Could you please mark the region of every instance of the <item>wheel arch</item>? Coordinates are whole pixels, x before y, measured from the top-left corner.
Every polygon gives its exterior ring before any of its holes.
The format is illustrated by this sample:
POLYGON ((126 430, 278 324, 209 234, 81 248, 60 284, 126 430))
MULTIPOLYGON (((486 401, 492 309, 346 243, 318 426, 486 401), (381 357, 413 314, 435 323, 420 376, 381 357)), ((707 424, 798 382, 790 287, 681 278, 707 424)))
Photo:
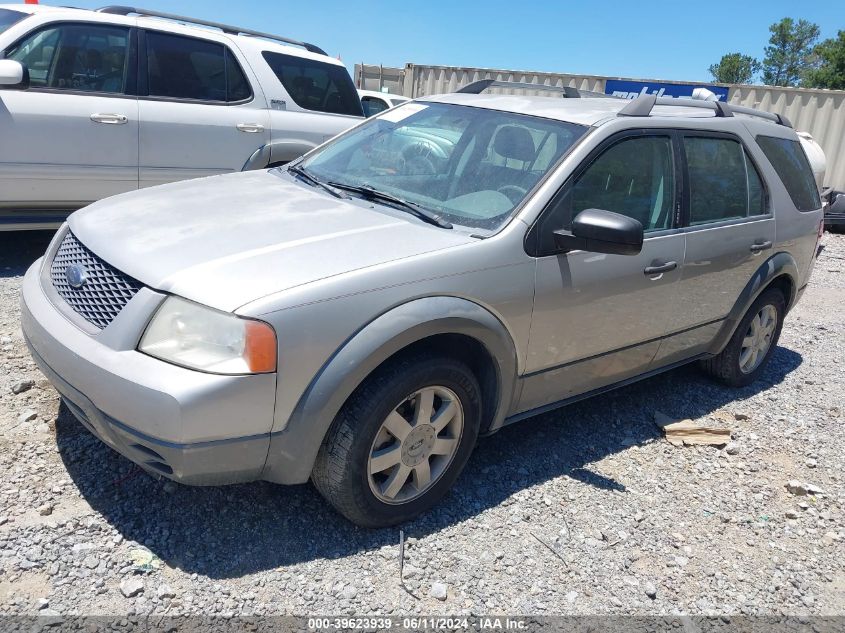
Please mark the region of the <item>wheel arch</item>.
POLYGON ((315 148, 317 144, 309 141, 301 140, 287 140, 274 140, 256 149, 242 167, 242 171, 246 171, 263 169, 274 164, 282 164, 293 160, 315 148))
POLYGON ((730 340, 743 317, 752 304, 763 292, 772 287, 777 287, 783 292, 788 312, 797 300, 799 275, 798 266, 792 255, 786 252, 780 252, 773 255, 760 266, 746 285, 725 320, 719 332, 707 352, 714 355, 721 353, 730 340))
POLYGON ((505 325, 489 310, 471 301, 455 297, 429 297, 414 300, 396 307, 376 318, 357 332, 340 347, 318 372, 298 402, 284 429, 273 435, 263 478, 281 483, 303 483, 308 480, 321 444, 337 414, 359 385, 378 368, 402 354, 411 353, 421 348, 438 350, 464 360, 476 374, 482 389, 482 431, 499 429, 514 398, 518 368, 515 344, 505 325))

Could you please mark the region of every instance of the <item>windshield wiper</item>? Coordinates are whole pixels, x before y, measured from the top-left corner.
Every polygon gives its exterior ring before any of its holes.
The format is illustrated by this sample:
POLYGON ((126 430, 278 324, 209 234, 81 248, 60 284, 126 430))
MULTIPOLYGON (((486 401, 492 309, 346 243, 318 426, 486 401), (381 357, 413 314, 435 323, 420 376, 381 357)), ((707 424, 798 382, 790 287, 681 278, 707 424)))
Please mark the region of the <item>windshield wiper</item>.
POLYGON ((377 190, 368 185, 354 185, 330 181, 327 184, 337 189, 341 189, 359 194, 366 199, 379 201, 389 203, 409 212, 416 217, 426 222, 445 229, 452 229, 453 225, 435 213, 418 205, 388 193, 377 190))
POLYGON ((311 184, 320 188, 337 198, 345 199, 347 196, 337 189, 321 181, 315 177, 309 172, 297 164, 286 167, 288 172, 311 184))

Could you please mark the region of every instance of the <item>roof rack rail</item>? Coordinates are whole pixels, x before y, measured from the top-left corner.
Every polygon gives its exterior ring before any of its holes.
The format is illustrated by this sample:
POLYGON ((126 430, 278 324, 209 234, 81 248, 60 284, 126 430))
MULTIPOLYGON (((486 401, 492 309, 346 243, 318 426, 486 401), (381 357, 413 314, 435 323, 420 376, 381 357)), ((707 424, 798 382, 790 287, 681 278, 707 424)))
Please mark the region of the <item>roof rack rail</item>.
POLYGON ((715 117, 731 117, 736 113, 763 118, 784 126, 792 128, 792 125, 788 118, 780 114, 772 113, 747 107, 728 104, 720 101, 709 101, 685 98, 659 97, 647 94, 634 99, 618 112, 616 116, 641 117, 647 117, 651 115, 652 110, 655 105, 701 108, 713 110, 715 117))
MULTIPOLYGON (((548 85, 523 82, 516 82, 491 79, 483 79, 469 84, 458 89, 456 93, 473 94, 478 94, 491 87, 499 87, 513 89, 523 89, 556 92, 560 92, 564 98, 579 98, 583 96, 590 96, 599 94, 597 93, 590 93, 568 86, 552 86, 548 85)), ((599 96, 608 96, 603 94, 599 96)))
POLYGON ((232 35, 248 35, 265 39, 277 41, 301 47, 312 53, 327 55, 325 51, 316 45, 276 35, 215 22, 197 19, 179 15, 134 7, 117 5, 101 7, 95 11, 102 13, 126 16, 132 14, 147 17, 156 17, 194 25, 199 25, 218 29, 223 32, 232 35))

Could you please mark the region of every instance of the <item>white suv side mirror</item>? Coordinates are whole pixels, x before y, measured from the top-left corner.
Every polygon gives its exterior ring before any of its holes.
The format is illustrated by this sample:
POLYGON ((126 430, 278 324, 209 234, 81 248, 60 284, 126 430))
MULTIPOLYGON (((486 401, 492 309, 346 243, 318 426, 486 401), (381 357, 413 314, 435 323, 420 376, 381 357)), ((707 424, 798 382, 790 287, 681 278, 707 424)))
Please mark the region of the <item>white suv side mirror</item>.
POLYGON ((26 88, 28 83, 28 73, 26 67, 19 62, 12 60, 0 60, 0 86, 5 86, 26 88))

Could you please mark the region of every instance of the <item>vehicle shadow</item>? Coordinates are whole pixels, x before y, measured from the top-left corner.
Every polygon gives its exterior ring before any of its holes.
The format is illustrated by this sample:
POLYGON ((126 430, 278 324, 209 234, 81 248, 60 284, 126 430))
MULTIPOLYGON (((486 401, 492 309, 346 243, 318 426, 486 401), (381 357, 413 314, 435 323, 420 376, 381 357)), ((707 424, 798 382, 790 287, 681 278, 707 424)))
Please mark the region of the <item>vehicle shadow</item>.
MULTIPOLYGON (((398 529, 361 530, 334 512, 310 485, 284 487, 266 483, 204 488, 166 486, 92 437, 62 405, 56 424, 57 445, 68 472, 86 501, 129 540, 140 543, 170 566, 216 578, 230 578, 319 558, 334 559, 398 543, 398 529)), ((750 387, 732 390, 706 379, 693 365, 509 426, 491 437, 482 439, 455 488, 435 509, 403 527, 408 536, 422 536, 476 516, 521 490, 564 475, 599 488, 626 492, 624 482, 611 480, 590 469, 591 463, 630 447, 656 441, 661 434, 652 421, 655 409, 677 418, 706 416, 724 406, 743 412, 743 400, 779 382, 802 363, 802 357, 794 351, 779 346, 763 378, 750 387)))
POLYGON ((53 229, 44 231, 22 231, 0 232, 0 278, 22 276, 33 262, 44 254, 55 232, 53 229))

